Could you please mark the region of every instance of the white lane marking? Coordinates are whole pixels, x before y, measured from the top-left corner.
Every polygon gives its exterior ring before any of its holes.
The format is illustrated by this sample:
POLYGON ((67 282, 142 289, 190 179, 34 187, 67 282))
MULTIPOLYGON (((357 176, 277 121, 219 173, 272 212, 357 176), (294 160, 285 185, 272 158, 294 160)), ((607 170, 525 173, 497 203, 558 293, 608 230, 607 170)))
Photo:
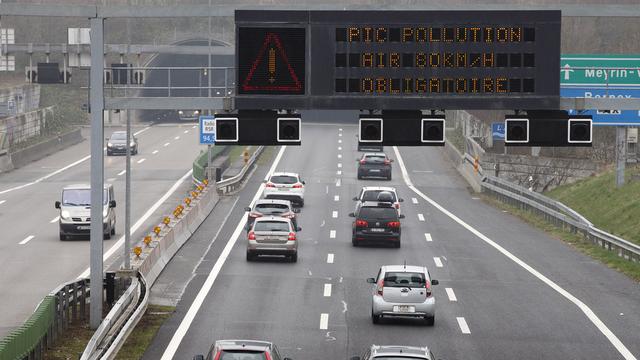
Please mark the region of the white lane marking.
POLYGON ((473 197, 470 199, 474 200, 478 200, 481 198, 477 197, 473 197))
POLYGON ((411 172, 416 173, 433 173, 433 171, 431 170, 414 170, 411 172))
POLYGON ((341 179, 337 179, 336 182, 336 187, 340 187, 341 185, 341 179))
POLYGON ((342 147, 340 145, 338 148, 339 151, 342 151, 342 147))
POLYGON ((336 230, 330 230, 330 238, 336 238, 336 230))
POLYGON ((182 133, 186 134, 190 131, 186 130, 182 133))
POLYGON ((146 160, 147 159, 143 158, 139 160, 138 159, 137 163, 140 164, 146 160))
POLYGON ((343 131, 343 129, 341 128, 339 128, 339 131, 343 131))
POLYGON ((6 202, 6 200, 0 200, 0 204, 2 204, 6 202))
POLYGON ((320 329, 323 330, 327 330, 328 328, 328 320, 329 314, 327 313, 322 313, 320 317, 320 329))
POLYGON ((327 184, 325 193, 328 194, 329 190, 329 186, 327 184))
POLYGON ((195 128, 193 129, 197 128, 197 125, 193 125, 192 128, 195 128))
POLYGON ((327 263, 331 264, 334 263, 334 255, 333 253, 329 253, 328 255, 327 253, 327 263))
POLYGON ((338 211, 333 211, 332 213, 332 217, 335 218, 339 217, 338 216, 338 211))
POLYGON ((341 137, 342 137, 342 133, 339 133, 338 136, 341 137))
POLYGON ((19 245, 24 245, 34 238, 36 236, 32 235, 29 235, 29 236, 25 238, 25 239, 20 242, 19 241, 19 245))
POLYGON ((166 143, 162 146, 166 147, 170 145, 170 143, 168 142, 166 143))
POLYGON ((457 302, 457 298, 452 288, 445 288, 445 290, 449 299, 449 301, 453 302, 457 302))
POLYGON ((323 292, 324 297, 330 297, 331 295, 332 288, 332 284, 331 284, 327 283, 329 284, 324 284, 324 294, 323 292))
POLYGON ((174 138, 175 140, 179 140, 180 138, 180 136, 175 136, 174 138))
POLYGON ((342 154, 338 154, 337 158, 338 157, 340 160, 342 158, 342 154))
POLYGON ((511 260, 554 290, 578 307, 594 325, 610 342, 623 357, 626 360, 638 360, 622 342, 586 304, 553 281, 489 238, 465 222, 417 189, 412 183, 398 149, 395 145, 393 148, 405 182, 409 188, 444 214, 511 260))
POLYGON ((334 201, 337 202, 339 201, 339 195, 335 195, 334 197, 334 201))
POLYGON ((320 227, 324 227, 325 225, 325 220, 323 220, 320 226, 320 227))
POLYGON ((58 216, 57 216, 51 220, 50 223, 54 223, 59 221, 60 217, 58 216))
POLYGON ((335 173, 338 175, 342 175, 342 172, 343 171, 339 170, 335 173))
POLYGON ((338 143, 342 143, 342 139, 340 139, 339 138, 338 143))
POLYGON ((432 237, 430 233, 425 233, 424 236, 425 234, 425 239, 427 242, 431 242, 433 241, 432 237))
POLYGON ((160 151, 159 150, 155 150, 151 153, 155 155, 156 154, 160 151))
POLYGON ((437 267, 439 268, 443 267, 443 264, 440 258, 441 257, 433 257, 434 262, 436 266, 437 267))
POLYGON ((419 221, 425 221, 424 215, 421 213, 419 213, 418 216, 419 221))
POLYGON ((126 170, 123 170, 117 174, 117 176, 121 176, 125 174, 126 172, 126 170))
POLYGON ((413 204, 418 204, 418 199, 414 197, 412 199, 413 204))
POLYGON ((342 168, 342 163, 338 163, 337 166, 338 168, 342 168))
POLYGON ((464 317, 458 317, 456 318, 462 334, 470 334, 471 332, 466 321, 464 317))
MULTIPOLYGON (((190 178, 192 174, 192 170, 188 170, 181 178, 177 180, 168 191, 141 216, 131 228, 131 234, 135 233, 154 212, 173 194, 186 179, 190 178)), ((121 236, 116 243, 104 253, 103 258, 104 261, 108 260, 124 243, 124 236, 121 236)), ((80 279, 89 277, 90 273, 90 269, 88 268, 77 277, 80 279)))
MULTIPOLYGON (((206 297, 211 290, 216 279, 241 233, 244 229, 246 222, 246 216, 242 216, 236 228, 201 288, 189 308, 162 355, 161 360, 172 360, 182 340, 185 336, 203 303, 206 297)), ((282 146, 264 180, 268 180, 270 175, 274 172, 287 146, 282 146)), ((261 184, 249 205, 252 207, 261 195, 265 184, 261 184)))

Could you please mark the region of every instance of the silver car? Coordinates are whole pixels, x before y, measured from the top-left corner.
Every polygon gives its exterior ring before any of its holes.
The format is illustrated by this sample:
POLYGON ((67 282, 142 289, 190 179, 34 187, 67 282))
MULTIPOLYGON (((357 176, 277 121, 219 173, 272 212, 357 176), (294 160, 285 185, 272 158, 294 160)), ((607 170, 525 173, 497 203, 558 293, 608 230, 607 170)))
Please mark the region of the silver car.
POLYGON ((265 217, 256 218, 248 234, 248 240, 246 256, 247 261, 251 261, 260 255, 283 255, 292 262, 297 262, 298 252, 298 245, 297 232, 303 230, 299 227, 295 227, 290 219, 277 216, 263 216, 265 217))
POLYGON ((357 356, 351 357, 351 360, 372 360, 379 359, 379 360, 386 359, 401 360, 405 359, 410 360, 435 360, 435 357, 428 347, 404 346, 386 346, 372 345, 370 349, 362 356, 357 356))
POLYGON ((429 326, 433 326, 435 321, 435 299, 433 295, 431 286, 439 284, 438 280, 432 279, 426 267, 420 266, 398 265, 388 265, 381 267, 376 278, 368 278, 367 282, 373 284, 372 307, 372 322, 377 325, 382 317, 389 316, 423 318, 429 326))

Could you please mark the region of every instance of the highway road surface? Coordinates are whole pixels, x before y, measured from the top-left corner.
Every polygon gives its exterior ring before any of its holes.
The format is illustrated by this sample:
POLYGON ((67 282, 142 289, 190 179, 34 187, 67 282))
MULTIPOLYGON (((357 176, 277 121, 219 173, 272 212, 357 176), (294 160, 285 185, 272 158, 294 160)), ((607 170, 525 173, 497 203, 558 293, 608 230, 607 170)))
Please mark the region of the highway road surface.
MULTIPOLYGON (((23 323, 31 314, 42 298, 60 284, 73 280, 82 274, 88 276, 89 252, 89 239, 60 241, 58 234, 58 210, 54 208, 54 202, 60 199, 62 189, 65 185, 90 182, 89 139, 78 144, 14 171, 0 175, 0 257, 0 332, 0 337, 23 323)), ((150 126, 137 126, 133 129, 139 140, 139 154, 132 157, 132 240, 136 241, 182 200, 190 184, 192 162, 201 149, 197 139, 197 130, 192 123, 150 126)), ((117 236, 103 242, 105 255, 112 255, 105 262, 105 267, 120 265, 124 232, 125 156, 105 157, 104 181, 114 184, 117 204, 117 236)), ((106 128, 104 134, 109 135, 120 128, 106 128)), ((83 135, 88 139, 88 131, 83 135)))
POLYGON ((296 359, 343 359, 362 354, 371 344, 428 345, 440 359, 633 359, 640 354, 640 291, 638 284, 512 216, 485 203, 470 191, 439 148, 384 148, 393 160, 393 181, 356 180, 356 127, 351 125, 307 124, 303 128, 304 141, 301 147, 273 148, 273 161, 264 161, 238 196, 224 199, 163 272, 151 293, 157 303, 177 303, 177 311, 161 328, 144 359, 191 359, 194 354, 205 353, 214 340, 229 338, 270 340, 277 343, 283 355, 296 359), (305 206, 300 214, 299 259, 297 263, 267 260, 248 263, 245 259, 244 209, 260 194, 261 181, 271 170, 297 171, 307 180, 305 206), (370 318, 371 288, 364 279, 375 276, 380 265, 401 263, 426 265, 440 285, 433 287, 437 302, 435 327, 427 327, 419 320, 383 320, 381 325, 373 325, 370 318), (403 199, 402 248, 351 247, 352 199, 362 185, 393 184, 403 199))

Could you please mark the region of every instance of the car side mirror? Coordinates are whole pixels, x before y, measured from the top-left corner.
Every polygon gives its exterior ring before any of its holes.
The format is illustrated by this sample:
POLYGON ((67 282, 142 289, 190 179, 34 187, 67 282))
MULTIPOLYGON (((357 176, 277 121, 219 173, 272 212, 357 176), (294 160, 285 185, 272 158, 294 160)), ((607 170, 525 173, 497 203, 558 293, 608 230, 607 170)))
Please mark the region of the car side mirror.
POLYGON ((394 162, 394 159, 390 159, 390 162, 394 162))
POLYGON ((353 201, 357 201, 358 199, 358 197, 353 197, 352 199, 353 201))
POLYGON ((266 180, 262 180, 262 183, 266 183, 269 181, 266 180))
POLYGON ((355 213, 349 213, 348 216, 351 217, 355 217, 355 213))
POLYGON ((299 208, 293 208, 293 212, 296 213, 300 213, 301 211, 301 209, 299 208))
POLYGON ((401 219, 404 219, 406 216, 403 214, 399 215, 400 220, 401 219))
POLYGON ((302 231, 302 227, 297 227, 296 230, 298 232, 302 231))
POLYGON ((244 211, 250 212, 251 211, 251 207, 246 207, 245 206, 244 211))
POLYGON ((304 185, 306 185, 306 181, 304 181, 300 182, 304 185))
POLYGON ((399 202, 404 202, 404 199, 403 198, 399 198, 399 202))
POLYGON ((431 285, 438 285, 439 283, 439 281, 435 279, 432 279, 431 281, 431 285))
POLYGON ((375 278, 368 278, 367 277, 366 282, 371 284, 375 284, 375 278))
POLYGON ((109 141, 109 138, 105 138, 105 141, 109 141))
POLYGON ((54 206, 56 209, 60 209, 61 206, 61 202, 59 201, 55 201, 54 206))
POLYGON ((111 200, 109 203, 109 207, 111 208, 115 208, 116 206, 116 202, 115 200, 111 200))

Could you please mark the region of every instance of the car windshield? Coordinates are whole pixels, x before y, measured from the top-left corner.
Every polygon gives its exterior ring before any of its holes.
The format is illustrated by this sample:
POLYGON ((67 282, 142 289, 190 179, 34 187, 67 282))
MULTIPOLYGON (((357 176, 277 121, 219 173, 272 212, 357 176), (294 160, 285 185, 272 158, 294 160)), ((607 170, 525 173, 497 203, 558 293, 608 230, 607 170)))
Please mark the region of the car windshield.
POLYGON ((294 184, 298 182, 298 180, 295 176, 283 175, 273 175, 270 180, 272 183, 283 184, 294 184))
POLYGON ((386 157, 382 155, 368 155, 366 156, 365 157, 365 161, 368 163, 384 163, 384 162, 386 159, 386 157))
POLYGON ((384 287, 424 287, 425 283, 425 278, 424 274, 415 272, 389 272, 385 274, 384 281, 384 287))
MULTIPOLYGON (((363 196, 362 201, 377 201, 378 199, 378 194, 382 192, 385 190, 368 190, 364 192, 363 196)), ((396 199, 395 193, 388 191, 384 191, 386 192, 390 193, 395 203, 396 199)))
POLYGON ((289 207, 287 205, 281 204, 257 204, 255 210, 261 213, 266 214, 280 214, 289 211, 289 207))
POLYGON ((383 207, 364 207, 360 209, 359 218, 372 219, 395 219, 397 216, 397 210, 393 208, 383 207))
POLYGON ((243 351, 232 351, 226 350, 222 352, 222 353, 219 359, 222 360, 266 360, 265 353, 261 351, 257 352, 243 351))
POLYGON ((256 223, 254 227, 254 231, 271 231, 286 232, 290 230, 289 225, 287 222, 281 221, 260 221, 256 223))
MULTIPOLYGON (((90 189, 69 189, 67 190, 63 190, 62 199, 62 205, 67 206, 90 206, 91 202, 90 201, 91 193, 90 189)), ((103 204, 106 204, 108 199, 108 194, 105 188, 103 195, 103 204)))
POLYGON ((113 133, 110 139, 113 140, 126 140, 126 133, 113 133))

